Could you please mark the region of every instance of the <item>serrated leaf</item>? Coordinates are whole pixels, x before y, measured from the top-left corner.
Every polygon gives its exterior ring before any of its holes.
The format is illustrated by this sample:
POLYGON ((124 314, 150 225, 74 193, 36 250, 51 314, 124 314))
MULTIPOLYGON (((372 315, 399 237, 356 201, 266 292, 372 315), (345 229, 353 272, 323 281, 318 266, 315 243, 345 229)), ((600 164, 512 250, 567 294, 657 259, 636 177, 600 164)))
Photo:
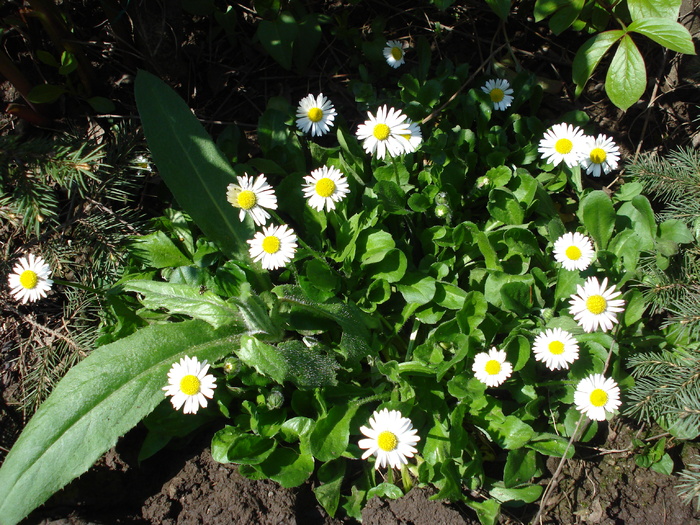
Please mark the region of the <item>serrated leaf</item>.
POLYGON ((591 76, 593 72, 609 49, 621 38, 625 35, 625 31, 621 30, 613 30, 600 33, 587 40, 577 51, 572 64, 572 78, 576 86, 576 96, 580 95, 586 83, 591 76))
POLYGON ((83 361, 71 368, 28 423, 0 469, 0 522, 4 525, 13 525, 70 481, 84 472, 125 433, 132 428, 164 400, 163 386, 167 385, 167 374, 173 363, 186 355, 211 362, 229 354, 236 339, 236 330, 229 326, 216 331, 203 321, 193 321, 149 326, 125 338, 95 350, 83 361))
POLYGON ((629 34, 625 34, 620 40, 620 44, 611 62, 606 76, 605 89, 609 98, 619 109, 626 110, 640 99, 646 88, 646 71, 643 57, 629 34))
POLYGON ((627 28, 628 32, 635 32, 644 35, 659 44, 667 48, 680 53, 691 54, 696 54, 692 38, 688 29, 676 21, 663 18, 648 18, 632 22, 627 28))

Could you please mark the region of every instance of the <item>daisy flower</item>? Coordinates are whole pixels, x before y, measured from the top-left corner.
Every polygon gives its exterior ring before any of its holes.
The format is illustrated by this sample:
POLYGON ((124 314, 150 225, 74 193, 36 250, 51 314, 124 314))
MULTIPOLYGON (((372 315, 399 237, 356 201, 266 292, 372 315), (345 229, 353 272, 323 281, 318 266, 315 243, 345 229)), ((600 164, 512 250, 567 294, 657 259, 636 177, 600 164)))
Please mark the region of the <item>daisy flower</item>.
POLYGON ((413 428, 411 420, 402 416, 399 411, 384 409, 373 413, 369 420, 369 427, 363 426, 359 430, 367 437, 358 441, 358 446, 365 450, 361 459, 366 459, 372 455, 376 456, 375 465, 376 469, 387 466, 398 469, 403 464, 407 464, 407 458, 412 457, 417 453, 415 446, 420 439, 416 434, 417 430, 413 428))
POLYGON ((322 93, 315 97, 310 93, 300 101, 297 109, 296 118, 297 116, 296 124, 299 129, 305 133, 311 132, 311 136, 321 136, 329 131, 337 114, 332 103, 322 93))
POLYGON ((487 81, 485 85, 481 88, 484 93, 488 94, 493 104, 494 110, 504 110, 510 106, 514 98, 512 95, 513 91, 508 81, 504 79, 492 79, 487 81))
POLYGON ((622 294, 615 290, 615 285, 606 290, 608 279, 604 278, 601 284, 595 277, 589 277, 583 286, 577 284, 577 294, 571 295, 569 312, 586 332, 592 332, 600 326, 603 331, 609 331, 617 321, 616 313, 624 311, 625 300, 615 298, 622 294))
POLYGON ((613 140, 605 135, 600 134, 596 137, 587 137, 582 150, 583 153, 579 162, 580 166, 590 175, 594 177, 599 177, 617 168, 619 159, 619 148, 613 140))
POLYGON ((556 261, 562 264, 564 268, 571 271, 578 270, 578 271, 585 270, 590 264, 595 253, 591 240, 587 237, 577 232, 567 232, 560 237, 554 244, 553 254, 556 261))
POLYGON ((346 178, 341 171, 334 167, 328 167, 324 166, 311 172, 311 174, 304 177, 305 183, 302 189, 305 197, 308 199, 309 206, 318 211, 322 211, 325 205, 327 211, 335 209, 335 203, 341 201, 349 192, 349 186, 346 178))
POLYGON ((377 111, 376 118, 368 111, 368 120, 358 126, 356 134, 359 140, 363 140, 363 147, 368 154, 376 154, 378 158, 382 159, 388 150, 390 156, 401 155, 411 143, 404 136, 411 136, 411 131, 407 122, 407 117, 401 111, 382 105, 377 111))
POLYGON ((184 414, 195 414, 200 407, 207 407, 207 398, 212 398, 216 387, 214 375, 207 374, 209 367, 206 361, 199 363, 198 358, 185 356, 178 363, 174 363, 168 373, 168 385, 163 388, 166 396, 172 396, 171 402, 176 411, 184 405, 184 414))
POLYGON ((53 282, 50 278, 51 270, 42 257, 30 254, 20 259, 13 268, 13 272, 8 277, 8 282, 11 292, 15 299, 20 300, 24 305, 28 302, 33 302, 45 297, 52 286, 53 282))
POLYGON ((422 133, 418 124, 414 122, 407 118, 405 122, 408 124, 408 129, 409 133, 400 136, 408 141, 408 145, 405 145, 405 152, 407 153, 415 151, 419 146, 422 141, 422 133))
POLYGON ((601 374, 594 374, 580 381, 574 394, 574 402, 577 410, 578 410, 591 419, 598 421, 604 421, 606 418, 606 412, 614 412, 620 405, 620 390, 616 382, 611 378, 606 378, 601 374))
POLYGON ((490 387, 496 387, 500 385, 508 379, 512 373, 512 365, 506 359, 506 352, 493 347, 487 352, 483 352, 476 355, 474 361, 472 368, 478 380, 490 387))
POLYGON ((250 245, 249 253, 254 262, 261 261, 263 269, 272 270, 285 266, 294 256, 297 246, 297 238, 293 231, 286 225, 276 226, 263 227, 263 232, 257 232, 253 239, 247 241, 250 245))
POLYGON ((407 44, 400 42, 402 41, 392 40, 387 42, 383 50, 384 58, 385 56, 387 62, 391 67, 396 68, 405 63, 405 49, 407 48, 407 44))
POLYGON ((536 337, 533 344, 533 351, 536 361, 544 362, 547 367, 551 370, 568 369, 570 364, 574 362, 579 357, 579 348, 576 339, 568 332, 559 328, 548 329, 536 337))
POLYGON ((247 175, 237 177, 238 184, 229 184, 227 188, 227 200, 233 207, 240 208, 239 219, 243 221, 247 213, 251 216, 256 225, 264 225, 271 216, 265 209, 277 209, 277 198, 272 187, 267 182, 265 175, 261 174, 255 180, 247 175))
POLYGON ((583 132, 579 127, 561 123, 554 125, 545 133, 544 137, 540 140, 538 150, 546 161, 552 164, 557 165, 563 162, 569 167, 573 167, 577 165, 580 159, 585 137, 583 132))

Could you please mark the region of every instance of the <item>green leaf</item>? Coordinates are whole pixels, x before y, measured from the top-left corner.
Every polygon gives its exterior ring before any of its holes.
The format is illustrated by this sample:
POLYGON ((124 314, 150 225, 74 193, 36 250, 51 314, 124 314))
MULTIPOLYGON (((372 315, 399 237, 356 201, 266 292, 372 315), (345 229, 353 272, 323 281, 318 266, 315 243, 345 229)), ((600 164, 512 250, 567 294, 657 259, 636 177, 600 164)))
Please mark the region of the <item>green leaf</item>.
POLYGON ((480 525, 496 525, 500 516, 500 502, 495 499, 486 499, 488 500, 478 502, 470 500, 465 501, 466 505, 473 509, 476 513, 479 519, 480 525))
POLYGON ((507 457, 503 477, 504 483, 506 488, 511 488, 523 483, 529 482, 535 475, 537 471, 536 461, 537 455, 534 450, 530 450, 523 448, 514 450, 510 450, 507 457))
POLYGON ((370 264, 382 261, 390 250, 395 247, 395 241, 390 233, 383 231, 377 231, 370 233, 367 237, 364 251, 360 251, 359 247, 357 248, 360 253, 360 262, 364 265, 370 264))
POLYGON ((304 16, 298 24, 299 35, 303 38, 296 37, 293 48, 294 60, 295 67, 301 74, 305 73, 308 66, 313 58, 317 56, 317 49, 322 37, 322 30, 319 21, 319 15, 315 13, 311 13, 304 16))
POLYGON ((573 457, 576 447, 568 445, 568 440, 560 436, 544 433, 546 434, 540 434, 525 446, 548 456, 557 457, 563 457, 565 453, 567 458, 573 457))
POLYGON ((298 34, 298 26, 296 21, 292 15, 288 13, 281 13, 277 19, 273 21, 264 20, 260 22, 256 35, 263 47, 272 57, 276 61, 287 70, 291 70, 293 57, 293 48, 294 42, 298 34))
POLYGON ((317 475, 320 485, 316 485, 313 489, 318 501, 330 516, 334 517, 338 507, 340 499, 340 492, 346 469, 346 461, 342 459, 330 461, 322 465, 319 469, 317 475))
POLYGON ((340 457, 346 449, 349 443, 350 423, 357 410, 358 405, 350 404, 352 405, 337 405, 332 408, 325 417, 320 418, 317 422, 310 436, 310 443, 312 454, 321 461, 329 461, 340 457))
POLYGON ((539 22, 543 20, 557 11, 563 4, 569 0, 536 0, 533 11, 535 21, 539 22))
POLYGON ((584 5, 584 0, 568 0, 550 19, 549 24, 550 28, 555 35, 558 35, 571 26, 578 18, 584 5))
POLYGON ((682 0, 627 0, 627 6, 633 21, 642 20, 649 18, 664 18, 676 21, 678 18, 682 0))
POLYGON ((219 463, 232 463, 250 465, 257 465, 263 462, 275 450, 277 442, 273 439, 241 431, 235 427, 227 425, 222 429, 216 432, 212 438, 211 449, 212 458, 219 463))
POLYGON ((67 483, 87 470, 106 451, 115 445, 119 437, 127 432, 164 400, 163 386, 167 385, 167 374, 173 363, 186 355, 211 362, 229 354, 236 341, 236 331, 229 326, 216 331, 204 322, 195 320, 147 327, 126 338, 94 350, 89 356, 69 370, 27 425, 0 468, 0 513, 3 525, 15 524, 67 483))
POLYGON ((158 269, 170 267, 186 266, 193 263, 175 244, 164 232, 159 231, 151 234, 131 238, 129 242, 129 252, 136 258, 147 265, 158 269))
POLYGON ((314 470, 315 464, 314 460, 310 453, 300 453, 293 449, 284 447, 277 447, 259 466, 260 471, 268 477, 286 488, 296 487, 305 482, 312 474, 314 470))
POLYGON ((127 282, 123 286, 124 290, 138 293, 142 295, 141 302, 147 308, 154 310, 163 308, 174 314, 182 314, 208 322, 215 328, 230 324, 235 325, 242 330, 245 326, 237 309, 228 304, 222 299, 211 292, 205 292, 201 293, 191 285, 141 280, 127 282))
POLYGON ((486 2, 492 10, 501 20, 506 21, 510 12, 511 6, 511 0, 486 0, 486 2))
POLYGON ((541 495, 544 489, 544 487, 540 485, 526 485, 526 486, 514 488, 507 488, 498 486, 494 486, 489 492, 490 496, 502 502, 529 503, 535 502, 541 495))
POLYGON ((406 195, 402 188, 396 183, 392 181, 380 180, 373 188, 383 205, 385 210, 390 214, 400 214, 402 215, 410 213, 406 208, 406 195))
POLYGON ((403 493, 400 488, 392 483, 384 482, 370 489, 367 494, 367 498, 368 500, 374 497, 383 497, 391 499, 397 499, 402 497, 403 493))
POLYGON ((64 86, 44 84, 40 84, 33 87, 27 95, 27 101, 37 104, 54 102, 68 91, 64 86))
POLYGON ((646 70, 643 57, 629 34, 625 34, 620 40, 620 44, 611 62, 606 76, 605 87, 606 92, 611 101, 620 109, 626 110, 640 99, 646 88, 646 70))
POLYGON ((141 70, 137 74, 135 84, 136 101, 147 142, 163 179, 179 203, 188 213, 207 237, 217 243, 228 256, 243 261, 250 261, 247 241, 255 235, 251 219, 240 222, 237 210, 226 201, 227 184, 236 182, 235 174, 231 166, 185 103, 172 89, 154 75, 141 70))
POLYGON ((425 304, 431 301, 435 295, 436 289, 436 283, 435 279, 429 276, 421 277, 422 274, 407 274, 397 286, 407 303, 413 303, 421 305, 425 304))
POLYGON ((509 225, 517 225, 522 224, 524 217, 524 211, 521 205, 518 201, 513 193, 507 188, 493 188, 489 194, 489 199, 487 205, 487 209, 493 218, 509 225))
POLYGON ((597 34, 585 42, 577 51, 572 64, 572 78, 576 86, 576 96, 580 95, 586 83, 605 54, 617 41, 625 35, 625 31, 621 30, 613 30, 597 34))
POLYGON ((606 193, 601 190, 596 190, 585 196, 581 201, 579 211, 581 220, 596 244, 598 249, 605 249, 611 237, 615 224, 615 211, 611 199, 606 193))
POLYGON ((635 32, 644 35, 659 44, 676 52, 688 54, 696 54, 692 38, 688 29, 676 21, 664 18, 645 18, 633 22, 628 27, 628 32, 635 32))

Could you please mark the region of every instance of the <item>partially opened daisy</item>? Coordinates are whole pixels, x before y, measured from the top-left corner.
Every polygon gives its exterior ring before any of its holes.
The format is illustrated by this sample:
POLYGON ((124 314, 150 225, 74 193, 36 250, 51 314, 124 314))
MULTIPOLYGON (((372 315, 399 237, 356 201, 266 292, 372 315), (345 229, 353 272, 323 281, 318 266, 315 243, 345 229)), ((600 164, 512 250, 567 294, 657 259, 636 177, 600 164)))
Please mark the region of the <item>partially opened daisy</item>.
POLYGON ((583 286, 577 284, 577 294, 571 295, 569 312, 583 329, 587 332, 592 332, 600 326, 603 331, 611 330, 614 323, 618 322, 616 313, 624 311, 625 300, 615 298, 622 294, 615 290, 615 286, 607 287, 608 279, 604 278, 601 284, 596 277, 589 277, 583 286))
POLYGON ((604 421, 606 418, 606 412, 613 412, 621 405, 620 396, 620 390, 616 382, 611 378, 606 378, 601 374, 594 374, 580 381, 574 394, 574 402, 577 410, 578 410, 591 419, 598 421, 604 421))
POLYGON ((396 68, 405 63, 405 49, 407 48, 407 44, 396 40, 387 41, 383 51, 384 56, 387 62, 391 67, 396 68))
POLYGON ((305 197, 307 198, 310 206, 318 211, 322 211, 325 205, 326 211, 335 210, 335 203, 341 201, 349 192, 349 186, 346 178, 338 168, 325 166, 312 171, 309 175, 304 177, 305 183, 302 189, 305 197))
POLYGON ((579 349, 577 340, 568 332, 559 328, 547 329, 545 332, 538 334, 533 343, 533 351, 536 361, 544 362, 547 367, 551 370, 568 369, 570 364, 574 362, 579 357, 579 349))
POLYGON ((590 175, 594 177, 598 177, 611 171, 617 169, 619 158, 619 149, 613 139, 602 134, 595 137, 587 136, 584 144, 580 161, 581 167, 590 175))
POLYGON ((207 406, 207 398, 212 398, 216 385, 214 376, 207 373, 209 366, 205 360, 201 364, 196 357, 184 356, 178 363, 174 363, 168 373, 168 385, 163 388, 166 396, 172 396, 171 402, 176 411, 184 405, 183 412, 187 414, 196 414, 199 408, 207 406))
POLYGON ((273 270, 285 266, 294 256, 297 246, 297 238, 293 231, 286 225, 276 226, 263 227, 263 232, 257 232, 253 239, 247 241, 250 245, 249 253, 254 262, 261 261, 262 267, 268 270, 273 270))
POLYGON ((377 111, 376 117, 368 111, 368 120, 358 126, 357 135, 358 139, 363 141, 363 147, 368 154, 376 154, 378 158, 383 159, 388 150, 390 157, 403 154, 411 143, 403 136, 410 136, 411 132, 406 115, 400 111, 383 105, 377 111))
POLYGON ((512 373, 513 369, 511 363, 506 360, 506 352, 493 347, 487 352, 482 352, 476 355, 474 361, 472 368, 478 380, 490 387, 496 387, 500 385, 508 379, 512 373))
POLYGON ((8 277, 8 282, 11 293, 15 299, 20 300, 24 305, 28 302, 33 302, 45 297, 52 286, 53 282, 50 278, 51 270, 42 257, 30 254, 18 260, 13 268, 13 272, 8 277))
POLYGON ((552 164, 557 165, 563 162, 570 167, 576 166, 580 160, 585 140, 585 136, 582 130, 578 127, 563 123, 561 124, 556 124, 546 131, 544 137, 540 140, 538 150, 546 161, 552 164))
POLYGON ((513 91, 508 81, 504 79, 492 79, 487 81, 485 85, 481 88, 483 92, 488 94, 493 104, 494 110, 504 110, 510 106, 514 98, 512 95, 513 91))
POLYGON ((366 459, 372 455, 376 456, 375 465, 376 469, 387 466, 398 468, 407 463, 407 458, 413 457, 417 452, 415 446, 420 439, 409 418, 403 417, 399 411, 383 409, 373 413, 369 420, 369 427, 363 426, 359 429, 366 438, 358 441, 358 446, 366 451, 362 454, 362 459, 366 459))
POLYGON ((573 271, 576 270, 580 271, 588 268, 595 254, 592 242, 588 237, 576 232, 567 232, 555 241, 553 252, 556 261, 562 264, 565 269, 573 271))
POLYGON ((256 225, 264 225, 271 216, 265 209, 277 209, 277 198, 272 187, 267 182, 265 175, 261 174, 255 180, 247 175, 237 177, 238 184, 229 184, 227 188, 227 199, 232 206, 240 209, 239 218, 243 222, 247 213, 251 216, 256 225))
POLYGON ((329 99, 322 94, 315 97, 311 93, 299 101, 296 116, 297 117, 296 124, 299 129, 305 133, 310 131, 312 136, 321 136, 329 131, 337 113, 329 99))

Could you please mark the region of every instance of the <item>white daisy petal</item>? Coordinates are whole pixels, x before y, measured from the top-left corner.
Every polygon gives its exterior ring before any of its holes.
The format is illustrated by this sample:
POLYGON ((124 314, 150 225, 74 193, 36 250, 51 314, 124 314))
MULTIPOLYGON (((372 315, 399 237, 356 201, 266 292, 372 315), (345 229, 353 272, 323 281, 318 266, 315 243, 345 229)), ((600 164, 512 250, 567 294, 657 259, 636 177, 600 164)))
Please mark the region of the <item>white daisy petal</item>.
POLYGON ((247 214, 251 216, 255 224, 259 226, 264 225, 271 216, 265 209, 277 209, 277 198, 272 187, 267 182, 265 175, 261 174, 255 180, 247 175, 237 177, 238 184, 229 184, 227 188, 227 200, 233 206, 240 209, 239 218, 242 222, 247 214))
POLYGON ((624 311, 625 300, 615 298, 622 294, 615 290, 615 286, 606 289, 607 285, 607 277, 600 284, 596 277, 589 277, 583 286, 577 285, 577 294, 571 295, 569 312, 586 332, 592 332, 599 327, 604 331, 610 331, 614 324, 618 322, 616 314, 624 311))
POLYGON ((392 40, 387 42, 383 50, 384 56, 387 62, 391 67, 396 68, 405 63, 405 49, 407 48, 407 44, 400 42, 402 41, 392 40))
POLYGON ((577 409, 591 419, 603 422, 606 418, 606 412, 612 412, 618 409, 621 404, 620 397, 620 390, 616 382, 611 378, 606 378, 601 374, 594 374, 580 381, 574 394, 574 402, 577 409))
POLYGON ((363 141, 363 147, 367 153, 374 154, 381 159, 389 152, 390 156, 395 156, 412 151, 416 148, 411 146, 410 138, 412 133, 408 119, 402 112, 384 105, 378 108, 376 117, 368 112, 368 120, 358 126, 356 134, 359 140, 363 141))
POLYGON ((372 455, 376 456, 374 468, 378 469, 388 465, 393 468, 398 468, 403 464, 407 464, 407 457, 413 457, 417 452, 415 446, 420 439, 409 418, 402 417, 399 411, 383 409, 378 412, 375 411, 369 420, 369 427, 362 426, 359 431, 367 437, 358 441, 359 448, 366 449, 361 458, 366 459, 372 455))
POLYGON ((335 203, 341 201, 349 192, 349 187, 347 179, 338 168, 324 166, 311 172, 311 174, 304 177, 305 182, 302 188, 304 195, 308 200, 309 205, 318 211, 322 211, 325 205, 326 211, 335 210, 335 203))
POLYGON ((585 136, 583 132, 579 127, 566 124, 556 124, 549 129, 539 143, 538 151, 542 154, 543 158, 549 163, 557 165, 563 162, 569 167, 573 167, 577 165, 581 157, 583 148, 585 141, 585 136))
POLYGON ((514 91, 507 80, 503 79, 492 79, 487 81, 485 85, 481 88, 483 92, 489 95, 495 110, 504 110, 510 106, 514 98, 512 95, 514 91))
POLYGON ((590 264, 595 254, 592 242, 589 238, 577 232, 567 232, 556 241, 555 240, 553 253, 556 261, 562 264, 565 269, 573 271, 578 269, 578 271, 585 270, 590 264))
POLYGON ((196 414, 199 408, 207 406, 207 398, 212 398, 216 386, 214 376, 207 373, 209 366, 206 361, 200 363, 197 358, 185 356, 178 363, 174 363, 168 373, 168 384, 163 388, 166 396, 172 396, 171 403, 176 410, 182 408, 185 414, 196 414))
POLYGON ((594 177, 599 177, 603 174, 609 173, 617 168, 620 156, 618 147, 613 140, 605 135, 599 135, 596 137, 587 136, 582 151, 582 155, 579 162, 582 168, 590 175, 594 177))
POLYGON ((8 279, 8 283, 10 287, 10 291, 14 298, 20 301, 24 304, 28 302, 33 302, 45 297, 52 286, 53 282, 50 278, 51 274, 51 270, 49 266, 42 257, 29 254, 27 256, 20 259, 13 268, 13 273, 9 274, 8 279))
POLYGON ((322 93, 315 97, 310 93, 300 101, 297 109, 296 118, 297 116, 296 124, 299 129, 305 133, 311 132, 311 136, 320 136, 328 132, 332 126, 337 113, 332 103, 322 93))
POLYGON ((474 361, 472 368, 478 380, 490 387, 497 387, 507 380, 511 375, 513 370, 511 362, 506 361, 506 352, 493 347, 487 352, 482 352, 476 355, 474 361))
POLYGON ((547 367, 551 370, 568 369, 570 364, 574 362, 579 357, 579 350, 578 343, 572 334, 559 328, 548 329, 536 337, 533 344, 533 353, 536 361, 544 362, 547 367))
POLYGON ((297 238, 293 231, 286 225, 276 226, 263 227, 263 232, 257 232, 253 239, 247 241, 250 245, 249 253, 254 262, 261 261, 262 267, 268 270, 274 270, 284 266, 293 259, 297 246, 297 238))

